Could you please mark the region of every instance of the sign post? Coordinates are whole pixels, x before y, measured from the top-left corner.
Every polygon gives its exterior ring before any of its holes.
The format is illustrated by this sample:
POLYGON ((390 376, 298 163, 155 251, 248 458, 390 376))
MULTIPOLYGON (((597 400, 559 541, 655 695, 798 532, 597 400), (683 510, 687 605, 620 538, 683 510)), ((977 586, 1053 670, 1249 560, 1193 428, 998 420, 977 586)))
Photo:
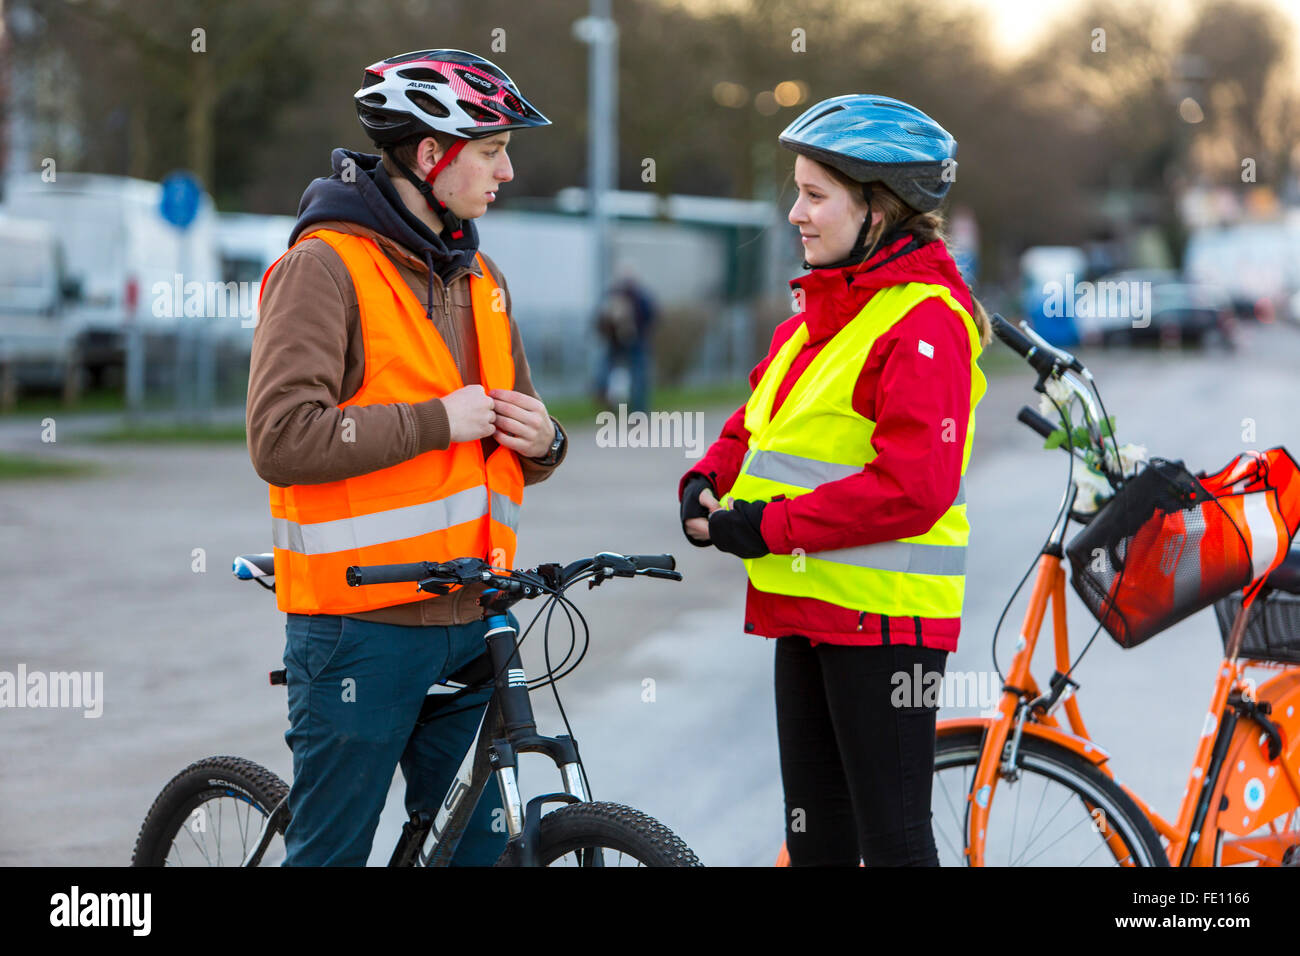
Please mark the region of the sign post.
MULTIPOLYGON (((183 311, 176 318, 176 400, 178 409, 186 407, 205 415, 211 408, 213 382, 212 353, 205 316, 199 317, 202 327, 190 330, 183 311), (190 364, 194 363, 193 392, 190 388, 190 364)), ((185 170, 175 170, 163 179, 160 215, 181 233, 181 300, 186 300, 184 289, 189 276, 191 263, 191 227, 199 212, 203 193, 202 185, 194 174, 185 170)))

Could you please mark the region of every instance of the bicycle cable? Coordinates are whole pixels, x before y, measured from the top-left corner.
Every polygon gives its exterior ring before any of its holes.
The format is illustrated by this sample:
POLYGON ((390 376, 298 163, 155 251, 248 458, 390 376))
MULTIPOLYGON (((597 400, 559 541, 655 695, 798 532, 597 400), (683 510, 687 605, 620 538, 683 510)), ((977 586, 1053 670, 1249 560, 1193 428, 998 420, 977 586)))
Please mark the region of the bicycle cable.
MULTIPOLYGON (((1067 476, 1066 491, 1047 537, 1004 606, 996 624, 992 640, 991 654, 994 668, 1001 684, 1005 685, 1006 679, 998 664, 997 655, 997 643, 999 632, 1006 615, 1029 576, 1037 565, 1042 554, 1050 543, 1056 528, 1063 517, 1068 521, 1067 510, 1070 504, 1069 488, 1073 482, 1074 462, 1073 440, 1069 429, 1065 427, 1069 465, 1067 476)), ((1043 393, 1055 407, 1061 420, 1064 421, 1064 412, 1052 396, 1045 391, 1043 393)))
POLYGON ((570 607, 578 617, 584 629, 584 638, 583 649, 570 669, 549 682, 563 723, 569 738, 574 747, 576 760, 588 800, 594 799, 584 762, 558 692, 557 682, 559 678, 573 671, 581 661, 590 645, 590 631, 584 616, 574 603, 561 593, 551 604, 544 639, 544 653, 549 673, 551 667, 549 657, 549 616, 553 613, 555 604, 559 603, 569 620, 572 638, 570 652, 576 643, 576 629, 573 625, 573 620, 569 612, 570 607))

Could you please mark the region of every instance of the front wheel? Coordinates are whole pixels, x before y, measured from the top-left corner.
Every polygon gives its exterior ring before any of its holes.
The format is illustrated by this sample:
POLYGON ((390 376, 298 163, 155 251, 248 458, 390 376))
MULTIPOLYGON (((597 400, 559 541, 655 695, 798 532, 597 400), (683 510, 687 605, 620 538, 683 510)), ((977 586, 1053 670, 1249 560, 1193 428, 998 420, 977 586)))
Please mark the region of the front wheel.
POLYGON ((242 758, 222 756, 197 761, 176 775, 162 790, 146 816, 135 845, 131 866, 242 866, 268 826, 273 836, 260 857, 248 861, 253 865, 277 865, 284 857, 283 834, 288 818, 286 799, 289 788, 277 775, 255 763, 242 758))
MULTIPOLYGON (((991 800, 984 850, 985 866, 1168 866, 1162 842, 1148 818, 1120 787, 1088 760, 1059 745, 1027 735, 1022 738, 1017 757, 1017 780, 999 778, 991 800)), ((942 865, 966 866, 968 799, 982 749, 983 731, 969 730, 938 737, 932 802, 934 831, 942 865)))
MULTIPOLYGON (((545 815, 540 820, 537 854, 537 864, 544 866, 638 866, 671 867, 702 866, 694 852, 667 827, 642 812, 623 805, 601 802, 586 802, 567 805, 545 815)), ((498 861, 497 866, 516 866, 512 851, 508 849, 498 861)))

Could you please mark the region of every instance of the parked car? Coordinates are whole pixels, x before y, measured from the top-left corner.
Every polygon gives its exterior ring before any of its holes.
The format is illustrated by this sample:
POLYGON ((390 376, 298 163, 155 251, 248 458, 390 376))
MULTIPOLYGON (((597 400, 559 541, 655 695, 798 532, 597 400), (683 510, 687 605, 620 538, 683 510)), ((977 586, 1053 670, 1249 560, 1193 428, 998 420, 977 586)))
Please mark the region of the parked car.
POLYGON ((1177 342, 1199 346, 1213 338, 1229 349, 1235 345, 1235 318, 1231 302, 1223 288, 1207 283, 1185 281, 1174 269, 1120 270, 1100 277, 1091 284, 1094 306, 1085 317, 1078 319, 1083 341, 1111 345, 1147 341, 1177 342))

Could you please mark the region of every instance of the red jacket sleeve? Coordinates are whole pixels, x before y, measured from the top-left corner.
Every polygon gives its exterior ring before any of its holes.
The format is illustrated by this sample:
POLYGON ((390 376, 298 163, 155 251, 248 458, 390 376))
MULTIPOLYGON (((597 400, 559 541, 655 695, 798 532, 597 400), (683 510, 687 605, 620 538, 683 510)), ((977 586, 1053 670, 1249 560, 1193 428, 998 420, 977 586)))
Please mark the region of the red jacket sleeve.
MULTIPOLYGON (((750 434, 744 425, 747 402, 729 417, 720 435, 692 469, 683 476, 679 483, 678 500, 681 500, 685 485, 696 474, 711 478, 719 499, 729 492, 738 475, 749 446, 750 434)), ((752 391, 758 384, 772 359, 803 321, 798 315, 777 326, 768 353, 750 373, 749 382, 752 391)))
POLYGON ((761 532, 772 553, 789 554, 797 547, 809 552, 857 546, 919 535, 930 529, 956 498, 970 410, 970 342, 963 322, 939 299, 924 300, 872 345, 853 400, 856 410, 877 422, 871 441, 877 456, 857 474, 824 484, 797 498, 772 501, 764 509, 761 532))

